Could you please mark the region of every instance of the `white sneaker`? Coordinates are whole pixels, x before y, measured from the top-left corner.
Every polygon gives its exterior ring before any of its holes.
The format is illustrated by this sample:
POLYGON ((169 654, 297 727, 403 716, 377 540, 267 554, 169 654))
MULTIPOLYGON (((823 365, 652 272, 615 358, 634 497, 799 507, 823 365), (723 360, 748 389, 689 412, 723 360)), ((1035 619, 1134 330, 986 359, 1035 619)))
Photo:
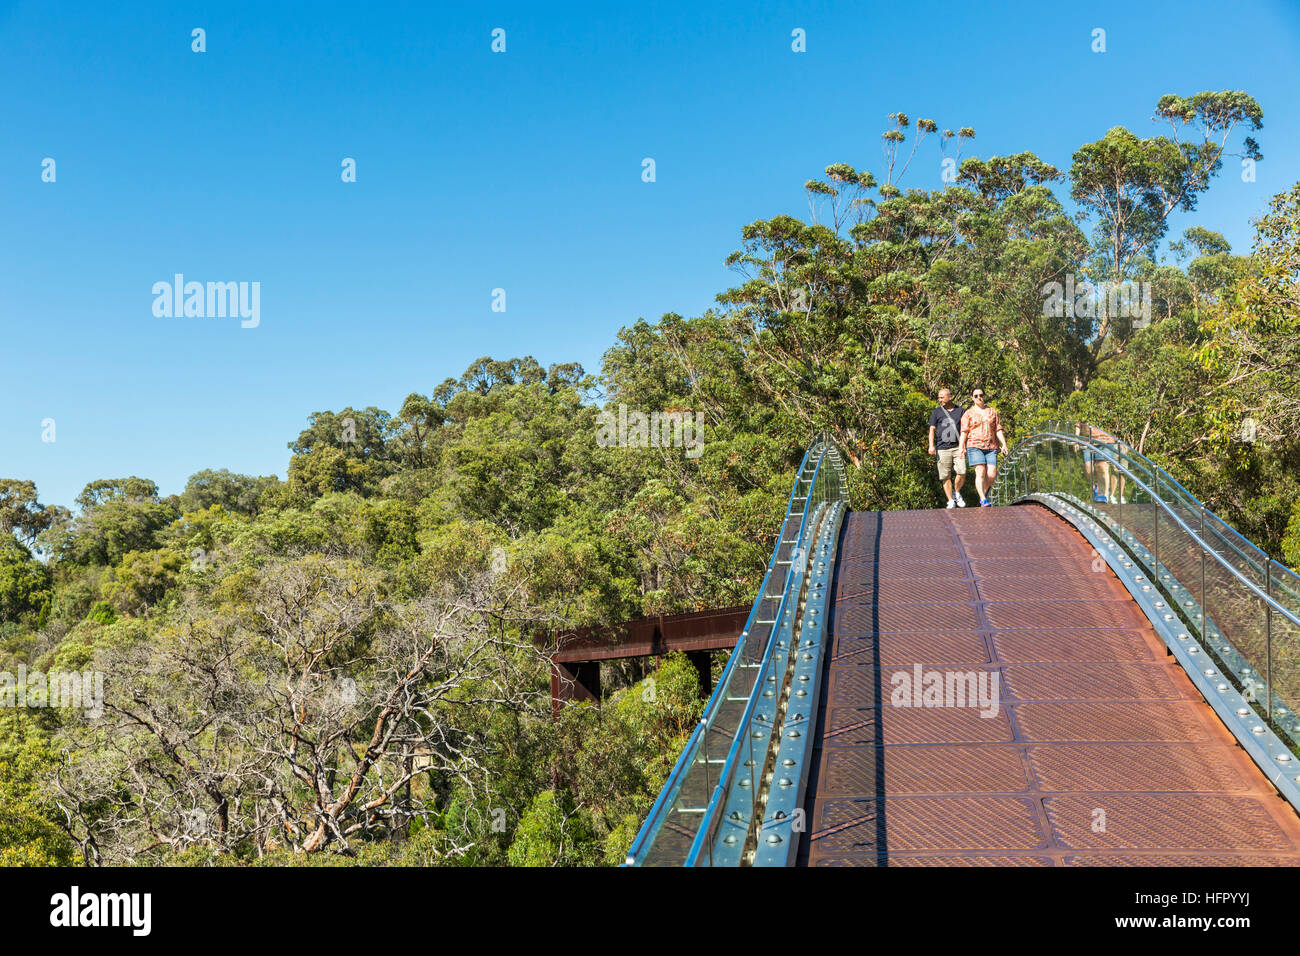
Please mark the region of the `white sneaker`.
POLYGON ((957 506, 961 508, 966 508, 966 503, 963 497, 957 495, 956 499, 957 506))
POLYGON ((957 507, 957 501, 954 499, 949 499, 946 506, 947 509, 952 509, 957 507))

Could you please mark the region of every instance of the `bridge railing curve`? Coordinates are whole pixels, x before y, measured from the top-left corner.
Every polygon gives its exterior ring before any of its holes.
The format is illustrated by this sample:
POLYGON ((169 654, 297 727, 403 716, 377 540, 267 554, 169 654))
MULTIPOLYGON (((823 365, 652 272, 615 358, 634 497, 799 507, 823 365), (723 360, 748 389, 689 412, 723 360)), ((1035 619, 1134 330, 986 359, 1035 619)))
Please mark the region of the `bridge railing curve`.
POLYGON ((848 491, 843 455, 828 439, 819 438, 806 450, 788 500, 785 515, 761 585, 741 635, 697 725, 630 848, 625 865, 738 865, 745 851, 745 839, 720 832, 725 813, 730 819, 729 827, 749 830, 762 814, 762 798, 756 785, 774 743, 776 694, 772 692, 789 659, 802 610, 802 596, 818 541, 829 535, 828 518, 833 515, 837 525, 847 505, 848 491))
POLYGON ((999 505, 1035 500, 1055 506, 1067 519, 1079 514, 1102 530, 1098 553, 1121 571, 1131 566, 1137 589, 1151 592, 1157 622, 1168 623, 1176 645, 1196 647, 1188 658, 1212 705, 1217 691, 1248 707, 1234 706, 1230 728, 1245 744, 1275 735, 1284 746, 1268 748, 1270 778, 1285 791, 1300 789, 1300 717, 1300 578, 1218 517, 1168 473, 1130 445, 1087 423, 1052 420, 1016 444, 1005 462, 994 493, 999 505))

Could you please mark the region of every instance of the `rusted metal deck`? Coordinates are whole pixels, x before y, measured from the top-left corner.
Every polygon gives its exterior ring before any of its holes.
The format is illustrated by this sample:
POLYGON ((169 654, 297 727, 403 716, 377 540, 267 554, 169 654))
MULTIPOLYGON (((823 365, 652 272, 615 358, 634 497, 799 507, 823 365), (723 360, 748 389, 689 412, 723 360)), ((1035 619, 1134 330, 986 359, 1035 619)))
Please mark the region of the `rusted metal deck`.
POLYGON ((1300 865, 1300 820, 1241 749, 1171 657, 1123 586, 1070 524, 1033 505, 981 509, 853 513, 847 517, 841 539, 813 765, 805 807, 809 819, 799 862, 810 865, 1300 865), (996 708, 953 695, 964 679, 968 689, 981 682, 996 708), (908 683, 937 687, 936 674, 948 692, 926 701, 908 683))

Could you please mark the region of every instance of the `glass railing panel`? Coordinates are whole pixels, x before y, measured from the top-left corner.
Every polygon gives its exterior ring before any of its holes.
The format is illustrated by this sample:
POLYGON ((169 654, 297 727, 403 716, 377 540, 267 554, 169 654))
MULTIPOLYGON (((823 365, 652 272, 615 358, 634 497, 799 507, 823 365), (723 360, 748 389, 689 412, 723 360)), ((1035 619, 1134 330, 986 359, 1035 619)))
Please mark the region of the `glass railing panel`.
POLYGON ((1282 605, 1287 607, 1295 616, 1300 617, 1300 577, 1289 568, 1274 561, 1270 567, 1270 576, 1272 583, 1272 594, 1282 605))
MULTIPOLYGON (((1210 635, 1220 634, 1232 643, 1253 669, 1263 670, 1265 645, 1263 627, 1259 614, 1258 599, 1234 576, 1229 568, 1215 560, 1206 560, 1204 587, 1205 592, 1204 609, 1210 635)), ((1207 536, 1212 543, 1215 536, 1211 531, 1207 536)))
POLYGON ((1207 512, 1204 539, 1209 547, 1224 561, 1240 573, 1242 577, 1261 590, 1266 590, 1264 564, 1239 546, 1239 537, 1235 531, 1224 524, 1221 520, 1207 512))
POLYGON ((726 754, 726 747, 718 751, 718 740, 724 736, 729 741, 736 733, 743 709, 743 702, 735 698, 747 698, 753 686, 752 669, 740 669, 738 678, 730 682, 725 688, 726 694, 718 700, 707 722, 708 732, 701 746, 711 748, 709 752, 714 757, 726 754))
POLYGON ((1275 729, 1300 742, 1300 721, 1294 711, 1300 704, 1300 574, 1269 560, 1259 548, 1212 513, 1174 479, 1124 442, 1083 447, 1070 440, 1070 436, 1092 434, 1086 424, 1057 421, 1046 423, 1038 434, 1025 441, 1006 461, 999 500, 1005 504, 1036 490, 1082 501, 1124 541, 1149 571, 1157 555, 1162 569, 1158 579, 1172 608, 1198 629, 1204 612, 1213 632, 1223 635, 1242 658, 1233 668, 1235 680, 1264 713, 1270 688, 1275 729), (1116 464, 1103 466, 1103 452, 1110 452, 1116 464))
POLYGON ((1212 529, 1218 536, 1221 548, 1225 554, 1231 554, 1234 566, 1248 575, 1254 583, 1260 584, 1263 580, 1266 555, 1219 517, 1207 511, 1207 528, 1212 529))
MULTIPOLYGON (((1199 584, 1203 550, 1194 536, 1198 529, 1198 517, 1193 515, 1186 508, 1178 507, 1173 509, 1177 522, 1166 513, 1162 517, 1160 529, 1160 560, 1167 574, 1185 590, 1170 595, 1178 603, 1180 612, 1189 615, 1195 615, 1195 606, 1200 603, 1199 584), (1191 529, 1190 533, 1184 529, 1183 524, 1191 529)), ((1167 586, 1172 582, 1161 581, 1167 586)))
POLYGON ((1159 554, 1161 569, 1160 585, 1165 593, 1167 608, 1166 613, 1172 613, 1184 618, 1194 628, 1199 625, 1196 615, 1199 602, 1198 587, 1201 550, 1193 534, 1186 530, 1162 510, 1158 515, 1159 527, 1159 554))
POLYGON ((1269 622, 1271 650, 1271 668, 1266 668, 1266 676, 1270 679, 1274 703, 1273 724, 1284 732, 1293 745, 1300 743, 1300 728, 1296 716, 1300 703, 1300 626, 1275 612, 1269 622))
MULTIPOLYGON (((648 865, 680 865, 689 861, 708 866, 731 784, 745 784, 764 758, 776 710, 779 685, 774 677, 790 648, 777 646, 779 640, 789 644, 789 625, 785 623, 798 597, 791 592, 802 580, 797 571, 806 558, 818 506, 827 501, 842 501, 845 491, 843 467, 836 452, 819 442, 807 453, 796 480, 762 588, 756 596, 748 623, 703 719, 633 846, 633 861, 648 865)), ((750 785, 747 802, 752 815, 755 788, 750 785)))

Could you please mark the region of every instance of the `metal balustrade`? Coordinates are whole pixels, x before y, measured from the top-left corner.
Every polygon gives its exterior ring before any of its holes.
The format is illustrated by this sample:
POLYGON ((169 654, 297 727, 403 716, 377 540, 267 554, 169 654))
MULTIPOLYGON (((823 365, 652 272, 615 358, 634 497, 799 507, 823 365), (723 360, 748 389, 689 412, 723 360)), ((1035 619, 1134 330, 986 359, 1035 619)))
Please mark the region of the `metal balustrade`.
POLYGON ((848 491, 842 454, 825 438, 813 442, 803 457, 772 556, 742 634, 700 719, 629 851, 625 865, 739 865, 752 861, 766 803, 765 769, 779 748, 778 734, 785 721, 786 686, 791 677, 797 653, 794 643, 801 632, 810 577, 826 581, 833 562, 826 559, 847 506, 848 491))
POLYGON ((1032 500, 1066 503, 1114 536, 1108 547, 1122 549, 1146 573, 1138 576, 1159 599, 1154 606, 1159 618, 1186 625, 1186 632, 1174 636, 1195 642, 1219 667, 1197 670, 1215 676, 1211 691, 1239 694, 1254 713, 1234 713, 1246 719, 1230 729, 1257 737, 1274 730, 1292 753, 1273 753, 1273 760, 1288 763, 1293 753, 1300 753, 1300 622, 1300 578, 1225 523, 1163 469, 1125 443, 1084 423, 1053 420, 1015 445, 1004 464, 993 494, 1000 505, 1032 500))

